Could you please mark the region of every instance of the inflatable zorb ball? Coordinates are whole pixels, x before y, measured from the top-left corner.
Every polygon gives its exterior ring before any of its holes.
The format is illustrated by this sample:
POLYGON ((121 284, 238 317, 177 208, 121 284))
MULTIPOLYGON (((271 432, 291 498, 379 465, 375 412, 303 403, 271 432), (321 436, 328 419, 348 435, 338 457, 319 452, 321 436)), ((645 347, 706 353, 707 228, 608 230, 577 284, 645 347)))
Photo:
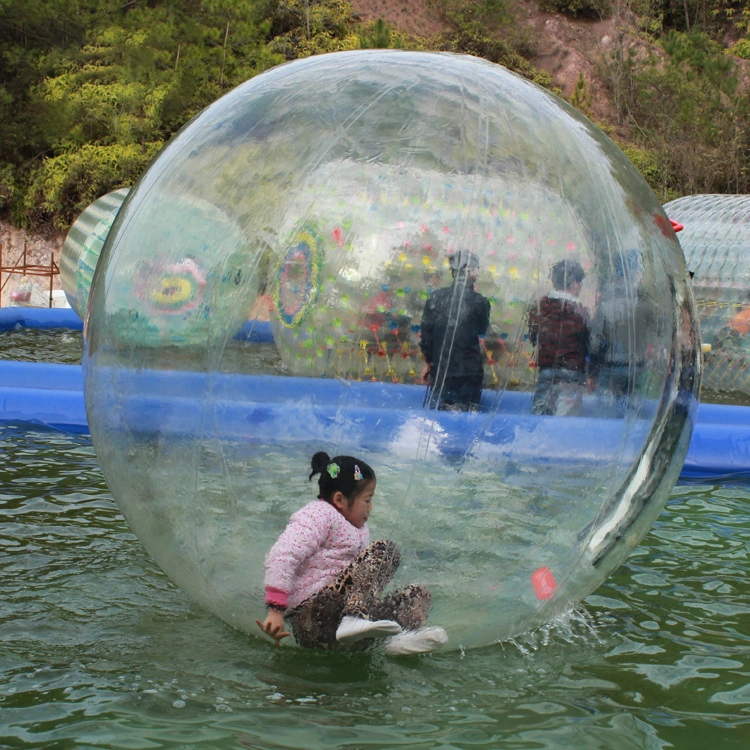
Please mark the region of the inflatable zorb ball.
POLYGON ((553 619, 594 590, 648 531, 679 474, 691 435, 699 373, 694 312, 682 252, 660 204, 624 155, 591 123, 555 96, 496 65, 472 57, 393 51, 357 51, 310 57, 269 70, 222 97, 175 136, 131 191, 106 241, 91 289, 84 369, 86 400, 93 442, 114 496, 138 537, 162 568, 193 597, 235 627, 260 635, 253 620, 263 614, 263 558, 295 510, 316 496, 317 486, 307 481, 312 453, 319 450, 363 457, 378 473, 377 493, 370 523, 373 539, 390 538, 403 555, 392 586, 420 583, 432 592, 431 623, 447 628, 450 648, 484 646, 553 619), (443 408, 441 385, 428 394, 420 349, 423 311, 433 294, 447 312, 437 357, 462 377, 470 358, 484 379, 478 409, 443 408), (585 325, 568 326, 551 354, 558 367, 550 373, 529 337, 529 317, 547 304, 575 303, 585 325), (474 274, 476 291, 490 302, 490 323, 483 336, 459 334, 474 274), (577 287, 553 289, 550 273, 561 264, 584 272, 577 287), (242 326, 267 330, 255 343, 236 340, 242 326), (450 284, 462 250, 473 273, 450 284), (583 368, 575 371, 569 347, 586 347, 583 368), (532 397, 542 389, 549 408, 532 412, 532 397), (193 265, 197 290, 178 281, 193 265))
POLYGON ((120 208, 128 193, 129 188, 120 188, 99 198, 86 208, 71 226, 62 247, 60 267, 60 280, 68 302, 82 320, 85 316, 91 283, 103 245, 120 208))
POLYGON ((693 288, 700 325, 702 342, 708 346, 704 359, 702 386, 703 400, 750 403, 750 195, 716 195, 708 194, 682 197, 664 205, 669 216, 685 225, 680 237, 688 268, 693 274, 693 288))

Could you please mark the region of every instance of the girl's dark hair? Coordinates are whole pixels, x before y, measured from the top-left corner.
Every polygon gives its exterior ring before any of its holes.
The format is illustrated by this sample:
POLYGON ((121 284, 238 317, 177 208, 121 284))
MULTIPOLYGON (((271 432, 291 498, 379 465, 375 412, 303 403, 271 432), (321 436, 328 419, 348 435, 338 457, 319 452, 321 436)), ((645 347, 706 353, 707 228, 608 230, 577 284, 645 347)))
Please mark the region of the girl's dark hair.
POLYGON ((375 474, 372 468, 364 461, 351 456, 336 456, 331 459, 326 452, 320 451, 314 454, 311 460, 312 473, 308 476, 310 480, 317 474, 321 474, 318 481, 319 489, 319 498, 331 503, 335 492, 340 491, 351 504, 368 481, 375 479, 375 474))

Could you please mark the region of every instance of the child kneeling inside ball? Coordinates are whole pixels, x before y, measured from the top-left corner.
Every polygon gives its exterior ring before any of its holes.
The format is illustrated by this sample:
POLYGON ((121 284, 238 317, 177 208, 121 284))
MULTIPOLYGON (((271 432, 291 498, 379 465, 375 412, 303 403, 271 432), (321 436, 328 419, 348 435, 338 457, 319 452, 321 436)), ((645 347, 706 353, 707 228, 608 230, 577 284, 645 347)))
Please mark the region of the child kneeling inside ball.
POLYGON ((444 628, 425 626, 431 603, 430 591, 416 584, 386 595, 382 592, 398 568, 400 555, 394 542, 382 540, 371 543, 367 523, 376 486, 375 472, 366 462, 350 456, 337 456, 332 459, 323 451, 312 456, 310 480, 319 473, 319 497, 293 514, 286 528, 267 555, 265 565, 265 601, 268 611, 265 621, 256 620, 258 626, 278 643, 290 634, 284 630, 287 619, 299 645, 310 648, 362 650, 373 646, 381 638, 385 652, 392 655, 429 652, 448 641, 444 628))

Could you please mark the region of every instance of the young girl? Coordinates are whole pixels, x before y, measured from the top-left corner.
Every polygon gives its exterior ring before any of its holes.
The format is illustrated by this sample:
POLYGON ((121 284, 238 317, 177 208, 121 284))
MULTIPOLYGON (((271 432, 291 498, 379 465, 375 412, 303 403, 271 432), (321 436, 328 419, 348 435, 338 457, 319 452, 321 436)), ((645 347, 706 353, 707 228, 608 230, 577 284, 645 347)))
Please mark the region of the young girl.
POLYGON ((424 627, 431 602, 430 592, 424 587, 411 585, 400 591, 382 595, 383 590, 398 568, 400 556, 395 543, 383 540, 369 544, 368 519, 376 486, 375 473, 366 462, 350 456, 337 456, 332 459, 323 451, 312 456, 310 480, 319 473, 319 497, 293 514, 287 527, 268 553, 265 565, 265 601, 268 611, 265 621, 256 620, 258 626, 278 643, 291 634, 284 630, 284 619, 288 620, 297 642, 304 647, 330 649, 343 647, 368 648, 378 638, 385 638, 385 652, 391 654, 419 653, 429 651, 447 642, 447 635, 441 627, 424 627))

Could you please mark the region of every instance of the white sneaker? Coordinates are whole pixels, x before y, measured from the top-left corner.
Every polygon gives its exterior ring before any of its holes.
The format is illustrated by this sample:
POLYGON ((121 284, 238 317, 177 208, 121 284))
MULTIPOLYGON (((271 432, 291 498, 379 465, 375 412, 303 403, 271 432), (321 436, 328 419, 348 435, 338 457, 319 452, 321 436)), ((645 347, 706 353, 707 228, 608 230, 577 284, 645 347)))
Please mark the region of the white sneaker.
POLYGON ((391 636, 401 633, 402 629, 397 622, 389 620, 384 620, 370 621, 363 618, 351 616, 344 616, 336 632, 336 639, 339 643, 346 644, 350 644, 366 638, 391 636))
POLYGON ((432 651, 447 643, 448 639, 446 631, 441 627, 424 627, 414 630, 408 630, 388 638, 385 647, 385 653, 391 655, 398 655, 422 653, 432 651))

